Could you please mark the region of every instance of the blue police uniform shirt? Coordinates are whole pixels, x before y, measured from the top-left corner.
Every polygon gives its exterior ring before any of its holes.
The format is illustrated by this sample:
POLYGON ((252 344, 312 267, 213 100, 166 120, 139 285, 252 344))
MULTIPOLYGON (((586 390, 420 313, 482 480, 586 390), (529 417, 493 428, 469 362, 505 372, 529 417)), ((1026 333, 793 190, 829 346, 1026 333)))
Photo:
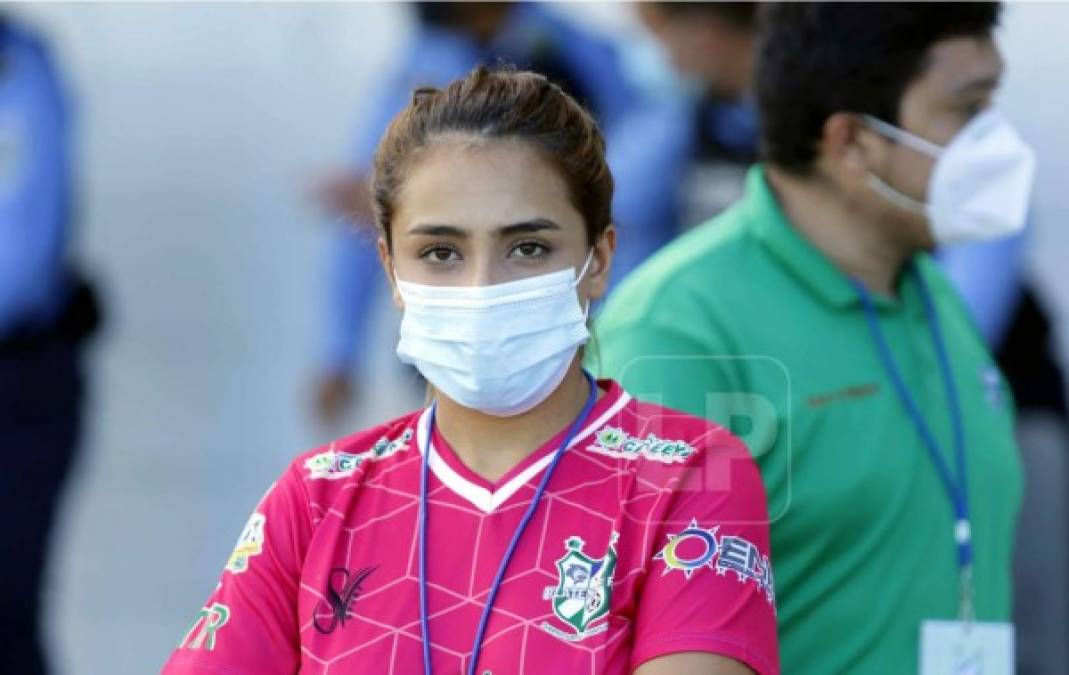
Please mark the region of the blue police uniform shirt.
POLYGON ((70 184, 69 150, 67 142, 68 111, 54 67, 43 44, 24 29, 5 23, 0 28, 0 191, 0 339, 21 327, 46 325, 56 317, 66 298, 62 264, 67 233, 70 184))

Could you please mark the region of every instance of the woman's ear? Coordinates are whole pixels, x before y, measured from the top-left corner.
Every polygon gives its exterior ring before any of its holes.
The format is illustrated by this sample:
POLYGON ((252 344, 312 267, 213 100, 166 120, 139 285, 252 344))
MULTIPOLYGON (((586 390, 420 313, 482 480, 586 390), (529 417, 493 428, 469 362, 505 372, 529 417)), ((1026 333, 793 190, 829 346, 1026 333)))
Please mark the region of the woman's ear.
POLYGON ((591 264, 588 272, 587 291, 587 296, 590 301, 598 300, 605 295, 608 290, 611 270, 611 265, 616 245, 616 237, 614 225, 610 223, 594 242, 591 264))
POLYGON ((377 241, 377 247, 381 265, 390 286, 393 302, 396 307, 403 310, 404 304, 402 299, 397 289, 395 270, 390 250, 384 236, 380 235, 377 241))

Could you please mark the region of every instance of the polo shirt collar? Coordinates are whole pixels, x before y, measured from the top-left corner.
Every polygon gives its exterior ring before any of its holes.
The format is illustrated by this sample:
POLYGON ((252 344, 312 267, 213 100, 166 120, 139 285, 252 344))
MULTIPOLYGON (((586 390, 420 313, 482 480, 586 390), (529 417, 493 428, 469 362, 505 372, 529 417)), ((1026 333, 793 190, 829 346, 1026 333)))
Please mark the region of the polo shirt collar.
POLYGON ((779 204, 767 180, 763 166, 759 164, 752 167, 747 175, 745 205, 749 229, 758 241, 813 294, 833 308, 843 309, 859 304, 858 294, 846 275, 792 226, 779 204))

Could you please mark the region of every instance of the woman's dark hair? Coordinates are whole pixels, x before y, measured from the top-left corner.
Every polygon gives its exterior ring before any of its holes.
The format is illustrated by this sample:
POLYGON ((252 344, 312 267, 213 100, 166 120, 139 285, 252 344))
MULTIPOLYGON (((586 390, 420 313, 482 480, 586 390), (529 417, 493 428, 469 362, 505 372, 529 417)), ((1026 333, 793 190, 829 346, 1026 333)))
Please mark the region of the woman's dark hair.
POLYGON ((997 25, 1001 7, 999 3, 985 2, 956 3, 809 2, 786 2, 764 5, 759 13, 760 30, 756 85, 761 120, 763 157, 785 169, 804 174, 811 168, 826 119, 833 113, 847 111, 865 113, 897 124, 900 100, 908 85, 923 73, 929 50, 937 41, 960 36, 988 37, 997 25))
POLYGON ((604 140, 592 116, 558 86, 538 73, 504 68, 492 69, 481 66, 443 89, 421 88, 415 90, 410 103, 391 123, 376 152, 371 187, 377 223, 390 249, 392 245, 391 227, 397 199, 408 167, 418 153, 444 136, 468 135, 479 138, 519 139, 528 143, 558 170, 568 188, 571 201, 585 221, 588 243, 592 244, 612 221, 611 208, 613 180, 606 162, 604 140))

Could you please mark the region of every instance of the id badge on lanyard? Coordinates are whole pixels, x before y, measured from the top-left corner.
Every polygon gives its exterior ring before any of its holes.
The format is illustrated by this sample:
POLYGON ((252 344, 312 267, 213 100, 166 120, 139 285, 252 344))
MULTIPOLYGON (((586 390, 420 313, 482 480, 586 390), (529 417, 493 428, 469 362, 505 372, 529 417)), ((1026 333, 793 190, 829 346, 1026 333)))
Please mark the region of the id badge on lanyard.
POLYGON ((919 271, 912 269, 919 287, 936 351, 952 420, 957 476, 955 480, 934 436, 909 390, 880 328, 877 313, 868 292, 860 282, 853 281, 863 306, 868 324, 882 362, 906 411, 912 419, 938 473, 953 508, 955 519, 953 531, 959 573, 958 584, 959 609, 957 621, 925 620, 920 627, 918 672, 922 675, 1012 675, 1014 666, 1014 634, 1012 624, 1003 622, 978 622, 974 620, 973 595, 973 554, 962 415, 948 355, 932 299, 919 271))
POLYGON ((1011 675, 1014 671, 1014 632, 1012 624, 1003 622, 994 622, 927 620, 921 623, 918 672, 922 675, 1011 675))
POLYGON ((922 675, 1012 675, 1014 671, 1015 639, 1013 624, 1004 622, 977 622, 973 618, 971 566, 962 570, 958 620, 926 620, 921 622, 920 631, 918 673, 922 675))

